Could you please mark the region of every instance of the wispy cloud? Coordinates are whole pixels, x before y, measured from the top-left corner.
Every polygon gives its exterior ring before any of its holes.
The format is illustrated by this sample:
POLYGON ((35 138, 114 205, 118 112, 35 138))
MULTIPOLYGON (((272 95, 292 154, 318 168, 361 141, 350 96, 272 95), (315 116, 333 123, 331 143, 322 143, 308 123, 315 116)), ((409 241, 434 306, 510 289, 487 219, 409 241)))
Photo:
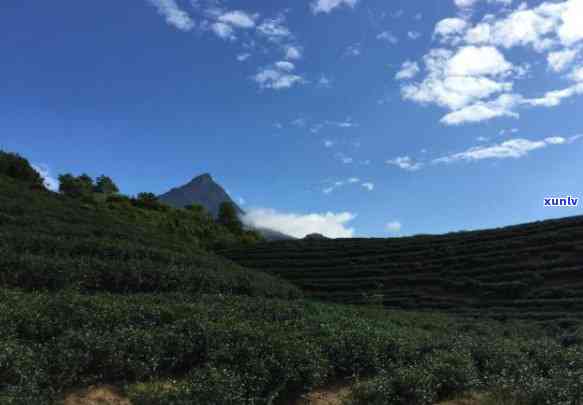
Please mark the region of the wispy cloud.
POLYGON ((158 9, 159 14, 163 16, 168 24, 182 31, 191 31, 195 27, 195 23, 188 13, 179 7, 175 0, 147 0, 158 9))
POLYGON ((237 60, 241 62, 245 61, 251 57, 251 54, 249 53, 240 53, 242 54, 238 54, 236 58, 237 58, 237 60))
POLYGON ((368 191, 373 191, 375 187, 375 184, 369 181, 364 182, 360 178, 356 177, 351 177, 344 180, 340 180, 332 182, 321 190, 325 194, 330 194, 338 189, 343 188, 349 186, 358 186, 363 188, 368 191))
POLYGON ((303 50, 301 47, 294 45, 286 45, 284 48, 285 54, 285 58, 289 60, 297 60, 301 59, 303 54, 303 50))
POLYGON ((361 45, 360 43, 356 43, 347 47, 344 52, 344 56, 350 56, 355 57, 360 55, 361 53, 361 45))
POLYGON ((260 70, 257 74, 253 76, 253 80, 259 85, 261 89, 267 89, 278 90, 287 89, 300 84, 306 83, 306 80, 300 75, 293 73, 295 69, 295 65, 286 61, 281 61, 260 70))
POLYGON ((444 163, 452 163, 462 161, 468 162, 489 159, 495 159, 520 158, 526 156, 532 151, 545 148, 549 146, 569 144, 578 140, 582 136, 575 136, 568 138, 557 136, 552 136, 541 140, 535 141, 522 138, 512 139, 496 144, 484 146, 478 146, 470 148, 465 151, 436 159, 431 162, 435 164, 444 163))
POLYGON ((391 44, 397 44, 399 41, 397 37, 395 35, 388 31, 383 31, 376 36, 377 39, 380 40, 387 42, 391 44))
POLYGON ((283 14, 276 17, 264 20, 257 28, 258 32, 267 39, 272 42, 280 42, 284 40, 294 38, 291 32, 285 23, 285 17, 283 14))
POLYGON ((369 191, 373 191, 375 187, 375 184, 370 182, 365 182, 361 184, 365 189, 369 191))
POLYGON ((335 9, 339 7, 344 6, 354 8, 358 2, 358 0, 314 0, 311 4, 311 9, 314 14, 323 13, 329 13, 335 9))
POLYGON ((354 160, 353 158, 346 155, 344 153, 338 152, 335 156, 335 158, 342 162, 344 164, 351 164, 355 161, 354 160))
POLYGON ((395 75, 395 79, 400 80, 406 80, 414 78, 420 71, 419 65, 415 62, 409 61, 405 61, 402 65, 400 71, 395 75))
POLYGON ((414 40, 418 39, 423 35, 419 32, 415 31, 409 31, 407 34, 408 38, 412 40, 414 40))
POLYGON ((423 164, 419 162, 415 162, 411 157, 407 156, 400 156, 390 160, 386 160, 385 164, 397 166, 401 169, 408 171, 416 171, 422 168, 423 164))

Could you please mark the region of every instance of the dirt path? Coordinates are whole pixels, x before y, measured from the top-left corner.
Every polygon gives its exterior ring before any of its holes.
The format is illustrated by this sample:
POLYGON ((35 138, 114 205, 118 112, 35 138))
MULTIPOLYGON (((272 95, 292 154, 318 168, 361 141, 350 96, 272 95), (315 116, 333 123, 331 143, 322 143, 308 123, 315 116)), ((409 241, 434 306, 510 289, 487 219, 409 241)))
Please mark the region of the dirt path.
POLYGON ((343 382, 316 389, 300 398, 281 402, 281 405, 342 405, 343 401, 349 394, 351 385, 343 382))
MULTIPOLYGON (((92 386, 86 389, 78 390, 69 393, 65 396, 64 405, 133 405, 129 399, 123 397, 121 390, 113 386, 107 385, 101 386, 92 386)), ((350 393, 351 384, 346 382, 339 382, 312 391, 298 399, 294 399, 279 401, 278 404, 283 405, 342 405, 343 401, 350 393)), ((481 403, 480 396, 471 395, 466 398, 443 402, 435 405, 478 405, 481 403)))
POLYGON ((102 386, 91 386, 87 389, 77 390, 69 393, 65 396, 64 405, 133 405, 129 399, 123 397, 121 391, 116 387, 108 385, 104 385, 102 386))

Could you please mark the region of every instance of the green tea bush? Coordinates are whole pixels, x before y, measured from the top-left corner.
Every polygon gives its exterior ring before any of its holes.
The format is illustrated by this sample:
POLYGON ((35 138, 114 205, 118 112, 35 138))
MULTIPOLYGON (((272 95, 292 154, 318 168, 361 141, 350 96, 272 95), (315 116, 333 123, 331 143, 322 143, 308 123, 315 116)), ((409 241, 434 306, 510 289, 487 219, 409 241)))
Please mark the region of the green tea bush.
POLYGON ((453 351, 439 350, 431 354, 426 361, 426 367, 429 373, 431 373, 436 382, 436 395, 438 399, 450 399, 465 392, 470 391, 478 386, 478 381, 479 377, 471 355, 468 351, 463 349, 458 351, 453 351))
POLYGON ((432 405, 437 398, 436 382, 432 374, 425 368, 419 365, 414 365, 410 366, 406 366, 396 369, 391 372, 385 372, 371 380, 355 386, 348 400, 348 404, 355 405, 432 405))

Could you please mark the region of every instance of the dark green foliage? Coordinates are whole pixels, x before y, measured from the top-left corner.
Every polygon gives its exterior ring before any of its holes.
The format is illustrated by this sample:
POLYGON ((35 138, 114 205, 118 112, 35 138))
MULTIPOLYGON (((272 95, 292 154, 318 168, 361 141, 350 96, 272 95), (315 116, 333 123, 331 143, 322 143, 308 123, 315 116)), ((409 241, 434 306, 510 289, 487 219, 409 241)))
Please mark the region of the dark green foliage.
POLYGON ((109 195, 115 194, 119 192, 118 188, 111 178, 103 175, 96 179, 94 189, 95 192, 104 194, 109 195))
POLYGON ((230 202, 222 202, 219 207, 218 219, 218 223, 224 226, 232 232, 236 234, 241 234, 243 230, 243 225, 240 219, 239 219, 236 206, 230 202))
POLYGON ((84 174, 80 176, 74 176, 71 174, 64 174, 59 176, 59 191, 65 195, 74 198, 78 198, 91 196, 94 187, 93 180, 88 175, 84 174))
MULTIPOLYGON (((583 307, 576 284, 571 286, 574 298, 535 293, 556 274, 571 276, 577 265, 576 250, 562 249, 560 260, 553 256, 552 262, 573 267, 546 267, 541 277, 529 277, 530 261, 514 261, 494 249, 506 261, 495 274, 487 256, 492 247, 472 246, 442 245, 425 236, 399 248, 384 240, 380 245, 362 245, 357 241, 343 241, 338 252, 333 241, 312 241, 310 245, 282 244, 263 245, 245 250, 258 267, 288 269, 282 272, 315 291, 345 299, 371 292, 400 305, 429 308, 452 303, 439 297, 459 273, 473 290, 469 295, 452 294, 466 318, 305 301, 295 286, 259 271, 250 271, 210 252, 210 247, 236 245, 257 240, 251 232, 235 232, 197 208, 175 209, 161 205, 149 194, 133 199, 115 193, 101 200, 86 192, 91 179, 70 177, 64 180, 75 183, 81 198, 34 192, 22 181, 0 175, 0 404, 18 405, 57 403, 67 389, 107 383, 122 387, 135 405, 221 404, 272 405, 325 383, 348 377, 360 379, 351 400, 356 404, 428 405, 473 390, 514 398, 518 404, 579 405, 583 395, 583 347, 576 312, 583 307), (570 317, 547 330, 523 322, 468 319, 477 314, 504 316, 510 302, 500 295, 513 294, 518 283, 524 283, 528 291, 511 300, 513 310, 540 319, 552 318, 557 311, 569 311, 570 317), (520 268, 520 280, 505 277, 520 268), (342 268, 347 279, 333 277, 342 268), (413 290, 417 284, 428 290, 413 290)), ((545 235, 535 234, 536 251, 554 242, 545 235)), ((509 237, 506 243, 520 249, 521 242, 509 237)), ((491 243, 498 247, 497 237, 486 234, 491 243)), ((577 220, 568 227, 577 230, 577 220)))
POLYGON ((138 194, 134 202, 134 205, 140 208, 152 210, 163 211, 168 210, 169 207, 166 206, 160 202, 155 194, 148 192, 143 192, 138 194))
POLYGON ((351 304, 381 304, 388 308, 427 310, 441 310, 471 318, 487 316, 502 320, 518 318, 558 324, 562 320, 583 320, 583 272, 581 267, 583 250, 579 248, 583 232, 583 216, 578 216, 490 230, 455 233, 436 236, 420 236, 386 239, 354 239, 281 241, 254 245, 250 248, 223 249, 221 253, 244 266, 268 271, 301 286, 312 298, 351 304))
POLYGON ((8 153, 0 150, 0 175, 10 177, 17 180, 22 181, 34 186, 42 186, 43 182, 42 178, 38 172, 34 169, 26 159, 15 153, 8 153))
POLYGON ((137 208, 125 196, 111 196, 103 203, 81 204, 79 200, 57 195, 32 192, 16 183, 0 180, 0 275, 0 287, 16 287, 29 290, 42 289, 56 291, 68 288, 75 288, 82 292, 105 291, 120 293, 139 293, 161 291, 178 291, 192 294, 211 293, 243 294, 290 297, 300 295, 297 289, 263 273, 247 271, 227 260, 204 251, 219 242, 230 244, 244 243, 243 238, 235 236, 208 217, 196 215, 186 210, 170 209, 166 212, 137 208))

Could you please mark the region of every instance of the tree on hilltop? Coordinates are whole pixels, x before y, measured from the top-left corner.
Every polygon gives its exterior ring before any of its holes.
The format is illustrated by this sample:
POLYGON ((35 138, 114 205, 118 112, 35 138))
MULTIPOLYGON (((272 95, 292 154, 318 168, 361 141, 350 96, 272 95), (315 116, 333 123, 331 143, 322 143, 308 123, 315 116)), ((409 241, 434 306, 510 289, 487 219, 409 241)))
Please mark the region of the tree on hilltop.
POLYGON ((100 175, 96 180, 94 188, 95 192, 104 194, 109 195, 116 194, 120 191, 117 186, 110 177, 104 175, 100 175))
POLYGON ((72 197, 77 198, 90 195, 93 191, 94 186, 92 178, 86 174, 76 177, 69 173, 63 174, 58 176, 59 184, 59 191, 65 195, 72 197))
POLYGON ((43 187, 44 182, 42 177, 31 165, 28 160, 15 153, 9 153, 0 150, 0 174, 5 175, 12 178, 30 183, 33 185, 43 187))
POLYGON ((217 218, 218 223, 224 226, 228 229, 235 234, 242 234, 243 230, 243 225, 241 221, 238 216, 236 206, 231 202, 222 202, 219 207, 218 220, 217 218))

